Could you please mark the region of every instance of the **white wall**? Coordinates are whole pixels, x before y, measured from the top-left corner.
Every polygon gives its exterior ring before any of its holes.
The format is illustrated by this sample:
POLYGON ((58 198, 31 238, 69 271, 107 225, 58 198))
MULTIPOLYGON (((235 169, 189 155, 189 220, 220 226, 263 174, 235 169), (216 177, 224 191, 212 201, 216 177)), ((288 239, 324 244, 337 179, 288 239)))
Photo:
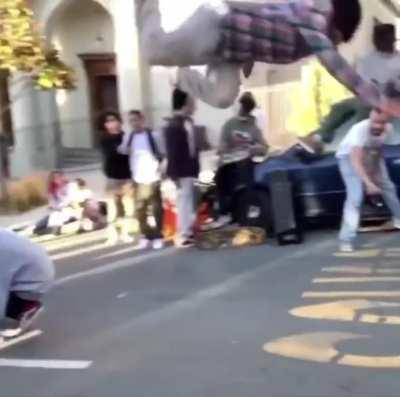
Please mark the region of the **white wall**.
POLYGON ((90 0, 77 0, 59 14, 53 24, 54 30, 51 35, 51 41, 61 52, 62 59, 75 70, 77 77, 77 89, 71 92, 59 91, 57 95, 57 102, 59 106, 60 121, 62 126, 62 133, 63 145, 67 147, 92 147, 92 139, 91 126, 89 118, 90 111, 88 83, 83 65, 77 54, 114 52, 114 31, 111 17, 101 6, 90 0))

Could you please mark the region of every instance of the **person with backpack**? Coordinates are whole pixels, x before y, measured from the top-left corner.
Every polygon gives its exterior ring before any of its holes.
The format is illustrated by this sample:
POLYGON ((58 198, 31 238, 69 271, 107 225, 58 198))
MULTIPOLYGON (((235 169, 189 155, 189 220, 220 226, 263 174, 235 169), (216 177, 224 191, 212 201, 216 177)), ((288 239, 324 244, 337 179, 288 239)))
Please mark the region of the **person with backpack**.
POLYGON ((159 134, 145 127, 145 116, 140 110, 134 110, 129 113, 129 123, 132 129, 131 133, 126 135, 126 137, 118 149, 120 153, 129 155, 129 159, 134 191, 134 198, 136 213, 136 217, 139 223, 141 237, 136 249, 145 249, 151 247, 154 249, 162 249, 164 245, 162 232, 163 216, 163 211, 161 189, 161 165, 163 159, 159 134))

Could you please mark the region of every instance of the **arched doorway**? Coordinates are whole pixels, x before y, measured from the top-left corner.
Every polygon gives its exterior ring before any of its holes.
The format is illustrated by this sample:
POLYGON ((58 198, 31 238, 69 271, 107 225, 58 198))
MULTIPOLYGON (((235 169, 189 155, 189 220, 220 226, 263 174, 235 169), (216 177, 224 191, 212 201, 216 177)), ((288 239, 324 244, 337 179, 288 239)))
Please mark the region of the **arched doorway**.
POLYGON ((77 89, 71 92, 59 91, 56 95, 62 135, 62 145, 67 148, 90 148, 95 147, 98 141, 98 134, 95 121, 100 113, 106 109, 118 110, 116 63, 114 47, 114 30, 112 17, 108 11, 95 0, 65 0, 53 12, 47 22, 47 33, 52 43, 60 52, 63 60, 74 68, 77 76, 77 89))

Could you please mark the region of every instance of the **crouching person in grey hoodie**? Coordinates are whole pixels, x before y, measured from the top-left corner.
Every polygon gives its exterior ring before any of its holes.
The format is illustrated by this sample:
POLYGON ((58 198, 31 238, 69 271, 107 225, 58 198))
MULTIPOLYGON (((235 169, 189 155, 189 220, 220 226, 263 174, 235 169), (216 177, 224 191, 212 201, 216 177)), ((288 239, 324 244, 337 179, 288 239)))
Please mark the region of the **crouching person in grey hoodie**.
POLYGON ((41 247, 14 233, 0 228, 0 337, 8 338, 15 337, 27 330, 37 318, 43 309, 42 299, 52 286, 55 276, 54 266, 47 254, 41 247))

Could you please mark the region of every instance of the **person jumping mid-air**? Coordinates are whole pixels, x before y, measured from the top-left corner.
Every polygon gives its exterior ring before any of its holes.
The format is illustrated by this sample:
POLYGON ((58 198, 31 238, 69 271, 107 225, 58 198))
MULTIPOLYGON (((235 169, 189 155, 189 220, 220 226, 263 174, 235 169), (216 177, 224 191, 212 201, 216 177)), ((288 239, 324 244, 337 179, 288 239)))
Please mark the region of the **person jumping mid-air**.
POLYGON ((181 89, 215 107, 226 108, 233 104, 239 92, 241 81, 240 73, 242 69, 246 77, 250 75, 255 61, 271 64, 290 64, 312 55, 316 56, 332 75, 369 106, 380 108, 388 113, 395 115, 400 114, 400 104, 388 100, 374 84, 363 79, 338 52, 337 45, 351 41, 361 21, 361 6, 358 0, 312 0, 282 1, 278 3, 238 3, 220 0, 211 0, 198 8, 191 17, 177 29, 171 32, 166 32, 162 29, 158 0, 138 0, 138 23, 141 34, 143 51, 151 65, 179 66, 178 84, 181 89), (205 76, 196 70, 189 68, 193 65, 209 65, 205 76))

